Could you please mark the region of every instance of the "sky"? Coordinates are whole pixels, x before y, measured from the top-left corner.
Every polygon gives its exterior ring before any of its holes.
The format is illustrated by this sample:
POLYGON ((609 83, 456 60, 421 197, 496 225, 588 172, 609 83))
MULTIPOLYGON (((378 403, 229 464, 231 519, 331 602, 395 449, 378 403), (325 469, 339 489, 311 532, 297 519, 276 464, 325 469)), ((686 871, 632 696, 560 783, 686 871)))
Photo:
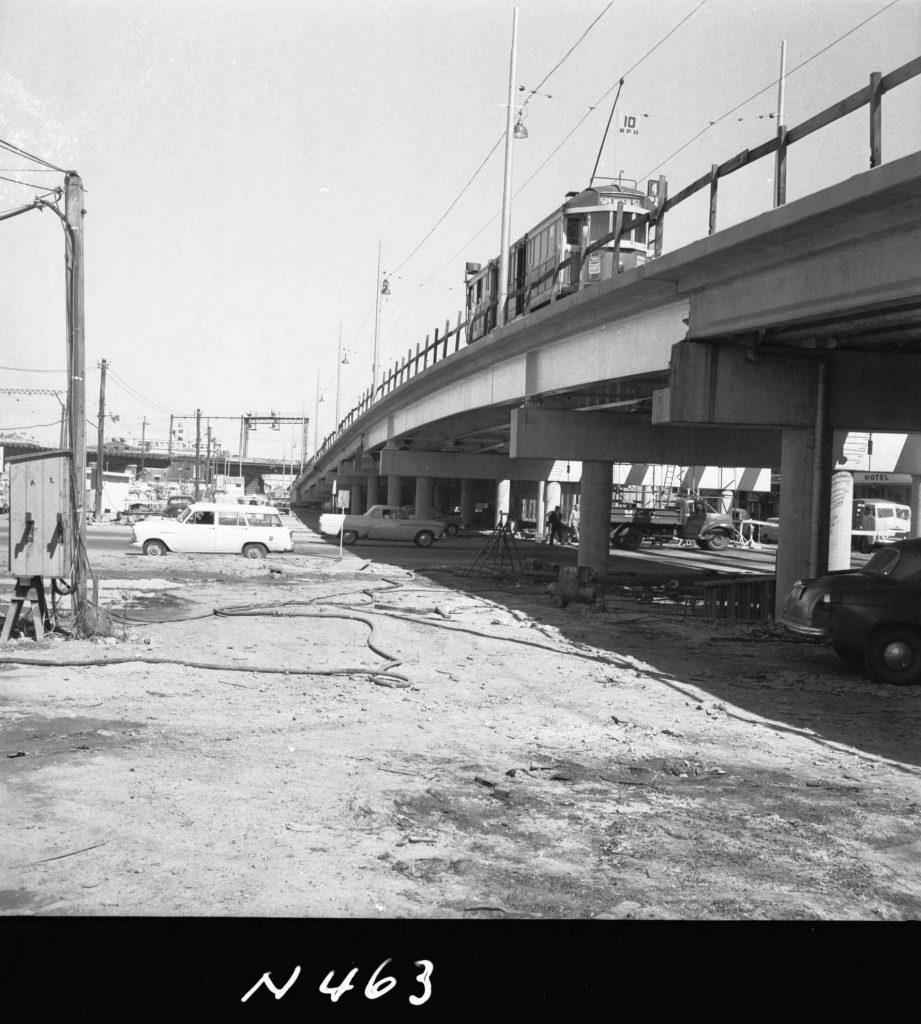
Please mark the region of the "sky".
MULTIPOLYGON (((0 0, 0 140, 82 178, 85 189, 86 408, 94 441, 102 359, 108 362, 105 436, 167 440, 171 413, 192 434, 197 408, 223 445, 237 452, 241 415, 308 417, 308 454, 371 386, 379 255, 391 294, 380 299, 379 352, 385 367, 462 311, 464 262, 486 262, 499 254, 505 130, 514 2, 488 0, 0 0)), ((516 98, 530 137, 514 143, 512 158, 512 239, 521 235, 596 174, 644 180, 666 174, 671 195, 729 157, 775 134, 781 47, 786 42, 785 122, 794 125, 921 54, 921 0, 518 0, 516 98), (637 117, 639 135, 620 136, 615 128, 624 114, 637 117), (616 120, 602 149, 605 127, 622 77, 616 120)), ((9 389, 66 390, 63 234, 56 216, 34 210, 0 224, 0 428, 57 445, 60 403, 53 395, 14 395, 9 389)), ((866 108, 791 148, 788 158, 788 201, 868 169, 866 108)), ((921 147, 921 82, 916 78, 883 97, 883 161, 894 160, 921 147)), ((719 228, 770 209, 774 159, 768 158, 720 183, 719 228)), ((62 174, 0 148, 0 215, 64 183, 62 174)), ((707 193, 676 209, 668 223, 667 252, 707 234, 707 193)), ((262 425, 250 435, 250 453, 274 458, 300 457, 301 427, 285 425, 276 431, 262 425)))

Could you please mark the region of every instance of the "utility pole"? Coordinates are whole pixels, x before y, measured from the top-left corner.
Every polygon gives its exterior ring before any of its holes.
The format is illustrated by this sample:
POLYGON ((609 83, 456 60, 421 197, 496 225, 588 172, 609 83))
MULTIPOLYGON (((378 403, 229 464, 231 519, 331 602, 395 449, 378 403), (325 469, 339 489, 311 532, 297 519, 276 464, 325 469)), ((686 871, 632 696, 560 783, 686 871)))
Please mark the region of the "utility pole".
POLYGON ((145 467, 145 450, 146 428, 146 415, 142 421, 141 451, 139 471, 143 471, 145 467))
POLYGON ((303 474, 306 461, 307 445, 307 431, 308 421, 306 417, 302 417, 302 433, 301 446, 300 469, 301 474, 303 474))
POLYGON ((200 473, 200 452, 201 430, 201 411, 200 408, 196 410, 196 433, 195 456, 194 498, 197 502, 199 499, 200 473))
POLYGON ((506 309, 508 298, 509 253, 511 218, 512 153, 517 49, 518 7, 513 8, 513 22, 509 77, 507 121, 505 143, 504 181, 502 209, 498 298, 496 314, 496 326, 500 327, 506 325, 506 309))
POLYGON ((209 487, 213 483, 212 466, 212 433, 210 423, 208 420, 207 427, 207 447, 206 470, 206 480, 209 487))
POLYGON ((65 217, 66 225, 65 276, 68 316, 67 352, 68 356, 68 408, 70 416, 69 438, 73 453, 73 488, 72 503, 75 558, 73 580, 74 591, 72 597, 76 632, 80 635, 89 635, 87 600, 87 577, 89 566, 86 550, 86 529, 85 506, 86 484, 85 383, 84 238, 84 192, 80 176, 73 171, 65 175, 65 217))
POLYGON ((100 365, 100 387, 97 430, 97 454, 95 480, 95 501, 94 516, 98 522, 102 516, 104 437, 105 405, 105 395, 107 362, 104 358, 100 365))

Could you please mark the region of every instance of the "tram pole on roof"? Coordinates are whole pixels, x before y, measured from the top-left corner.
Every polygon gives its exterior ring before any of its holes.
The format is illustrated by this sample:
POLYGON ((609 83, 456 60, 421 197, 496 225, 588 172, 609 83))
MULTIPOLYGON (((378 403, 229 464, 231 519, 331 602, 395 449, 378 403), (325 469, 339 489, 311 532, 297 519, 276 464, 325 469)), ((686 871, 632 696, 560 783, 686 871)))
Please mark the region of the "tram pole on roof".
POLYGON ((513 9, 513 23, 510 62, 507 118, 505 144, 505 160, 501 232, 499 276, 496 318, 496 326, 503 326, 507 321, 506 310, 508 295, 509 258, 511 215, 512 148, 513 142, 515 86, 517 50, 518 6, 513 9))

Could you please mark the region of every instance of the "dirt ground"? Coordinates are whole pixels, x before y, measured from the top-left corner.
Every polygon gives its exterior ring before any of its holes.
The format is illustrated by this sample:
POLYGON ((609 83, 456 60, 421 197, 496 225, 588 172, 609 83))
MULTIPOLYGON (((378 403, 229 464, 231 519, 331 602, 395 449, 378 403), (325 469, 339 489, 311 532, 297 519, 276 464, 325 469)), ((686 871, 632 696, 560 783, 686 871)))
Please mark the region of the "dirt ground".
POLYGON ((882 688, 839 663, 830 651, 768 625, 708 620, 692 613, 684 587, 609 583, 603 612, 585 603, 552 608, 544 580, 461 575, 437 563, 410 571, 317 543, 309 552, 253 562, 230 556, 136 556, 117 551, 92 557, 113 635, 88 641, 18 639, 0 651, 2 826, 0 914, 13 915, 703 920, 918 920, 921 915, 921 689, 882 688))

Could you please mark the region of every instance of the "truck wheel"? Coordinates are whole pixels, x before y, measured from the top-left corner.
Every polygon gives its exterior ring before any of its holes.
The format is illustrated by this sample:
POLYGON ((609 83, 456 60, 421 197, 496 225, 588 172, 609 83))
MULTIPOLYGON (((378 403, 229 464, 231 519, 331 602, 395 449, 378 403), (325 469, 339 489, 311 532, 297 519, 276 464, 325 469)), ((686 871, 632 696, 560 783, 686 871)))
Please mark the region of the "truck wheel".
POLYGON ((622 545, 622 540, 626 527, 622 525, 618 525, 615 529, 611 531, 610 536, 611 545, 619 549, 622 545))
POLYGON ((428 548, 434 543, 434 534, 430 531, 424 530, 415 535, 414 542, 418 547, 428 548))
POLYGON ((911 626, 894 624, 884 626, 876 630, 869 639, 865 656, 865 664, 868 672, 876 682, 899 685, 909 685, 921 682, 921 631, 911 626))
POLYGON ((342 543, 346 546, 354 545, 357 541, 358 537, 357 532, 353 530, 344 530, 342 536, 342 543))
POLYGON ((640 546, 644 538, 643 531, 634 526, 630 526, 624 532, 621 538, 621 546, 625 549, 633 551, 637 550, 640 546))
POLYGON ((711 551, 721 551, 727 548, 730 542, 730 537, 724 533, 715 533, 706 539, 706 548, 711 551))

